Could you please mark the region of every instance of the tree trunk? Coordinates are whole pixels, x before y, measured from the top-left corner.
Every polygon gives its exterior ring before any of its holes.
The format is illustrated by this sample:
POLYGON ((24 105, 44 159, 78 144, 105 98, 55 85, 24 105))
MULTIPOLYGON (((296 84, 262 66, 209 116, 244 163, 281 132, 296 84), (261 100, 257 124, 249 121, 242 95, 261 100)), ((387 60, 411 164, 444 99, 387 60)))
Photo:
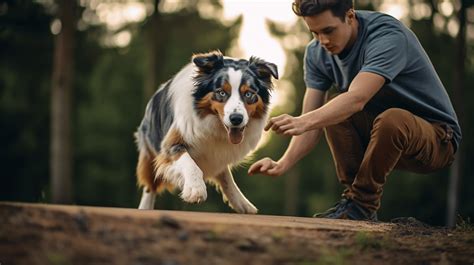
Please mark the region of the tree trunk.
MULTIPOLYGON (((462 129, 465 122, 465 112, 464 108, 463 91, 465 84, 465 69, 466 47, 466 4, 464 0, 461 3, 461 7, 458 14, 460 26, 458 34, 456 38, 456 49, 453 77, 453 101, 458 117, 459 122, 462 129)), ((456 223, 456 217, 458 210, 458 200, 460 180, 462 175, 462 168, 464 156, 464 149, 462 143, 457 152, 455 160, 451 168, 448 191, 447 210, 447 218, 446 223, 448 227, 454 227, 456 223)))
POLYGON ((72 202, 72 155, 71 132, 71 98, 73 82, 74 61, 75 21, 76 4, 75 0, 58 0, 59 12, 59 17, 61 24, 61 28, 60 32, 55 38, 54 60, 53 65, 52 80, 51 109, 50 170, 52 201, 54 203, 68 204, 72 202))
POLYGON ((149 99, 157 88, 158 84, 157 75, 159 64, 158 66, 159 40, 158 30, 159 26, 159 12, 158 8, 160 0, 154 0, 154 11, 149 21, 146 26, 145 33, 147 52, 147 62, 145 80, 145 92, 144 94, 146 101, 149 99))

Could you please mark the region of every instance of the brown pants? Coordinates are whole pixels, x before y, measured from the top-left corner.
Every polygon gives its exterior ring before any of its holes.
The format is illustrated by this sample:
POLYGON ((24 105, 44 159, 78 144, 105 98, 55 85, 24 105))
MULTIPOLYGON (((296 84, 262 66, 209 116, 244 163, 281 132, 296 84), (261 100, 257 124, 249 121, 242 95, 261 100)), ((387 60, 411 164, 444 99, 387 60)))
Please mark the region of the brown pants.
POLYGON ((352 199, 368 209, 375 211, 379 208, 384 184, 387 176, 393 169, 397 169, 421 173, 428 173, 448 166, 454 161, 454 150, 451 142, 452 134, 443 124, 433 124, 403 109, 393 108, 385 111, 377 116, 365 111, 357 113, 347 120, 338 124, 326 128, 326 138, 331 150, 335 164, 338 177, 340 182, 347 187, 342 196, 352 199))

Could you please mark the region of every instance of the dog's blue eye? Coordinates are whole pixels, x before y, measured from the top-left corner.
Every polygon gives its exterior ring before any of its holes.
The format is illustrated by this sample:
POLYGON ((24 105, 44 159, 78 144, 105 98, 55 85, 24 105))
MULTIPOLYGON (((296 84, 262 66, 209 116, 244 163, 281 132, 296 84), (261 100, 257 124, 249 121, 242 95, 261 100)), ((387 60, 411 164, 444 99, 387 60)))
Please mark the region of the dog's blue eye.
POLYGON ((221 90, 219 91, 218 92, 219 96, 223 97, 227 96, 227 93, 225 91, 221 90))
POLYGON ((247 91, 244 96, 247 98, 250 98, 254 95, 252 94, 254 93, 247 91))

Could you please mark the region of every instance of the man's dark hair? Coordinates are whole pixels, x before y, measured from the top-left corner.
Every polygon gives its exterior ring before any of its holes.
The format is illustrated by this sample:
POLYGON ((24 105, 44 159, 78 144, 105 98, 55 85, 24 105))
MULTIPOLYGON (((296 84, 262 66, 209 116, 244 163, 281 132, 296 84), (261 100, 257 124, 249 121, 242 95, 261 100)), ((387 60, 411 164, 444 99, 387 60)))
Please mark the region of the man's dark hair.
POLYGON ((321 13, 327 10, 330 10, 334 16, 339 17, 343 21, 345 21, 345 17, 346 13, 349 9, 353 8, 353 0, 295 0, 292 6, 293 11, 297 16, 301 16, 303 17, 316 15, 321 13))

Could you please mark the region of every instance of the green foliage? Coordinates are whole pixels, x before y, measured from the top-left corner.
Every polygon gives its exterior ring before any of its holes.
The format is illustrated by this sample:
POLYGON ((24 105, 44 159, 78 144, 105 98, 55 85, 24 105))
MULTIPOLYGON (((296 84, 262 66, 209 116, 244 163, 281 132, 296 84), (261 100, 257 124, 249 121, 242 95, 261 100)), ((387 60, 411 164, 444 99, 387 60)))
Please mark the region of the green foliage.
MULTIPOLYGON (((52 51, 52 40, 49 30, 49 24, 52 18, 46 14, 42 6, 30 1, 8 1, 8 12, 0 16, 0 137, 0 165, 2 169, 0 176, 0 200, 9 199, 35 201, 40 198, 41 190, 47 187, 49 146, 49 97, 52 51)), ((0 1, 2 7, 4 1, 0 1)))
POLYGON ((460 215, 459 214, 457 220, 456 225, 456 229, 463 231, 474 231, 474 225, 471 221, 471 219, 472 218, 468 217, 465 219, 460 215))

